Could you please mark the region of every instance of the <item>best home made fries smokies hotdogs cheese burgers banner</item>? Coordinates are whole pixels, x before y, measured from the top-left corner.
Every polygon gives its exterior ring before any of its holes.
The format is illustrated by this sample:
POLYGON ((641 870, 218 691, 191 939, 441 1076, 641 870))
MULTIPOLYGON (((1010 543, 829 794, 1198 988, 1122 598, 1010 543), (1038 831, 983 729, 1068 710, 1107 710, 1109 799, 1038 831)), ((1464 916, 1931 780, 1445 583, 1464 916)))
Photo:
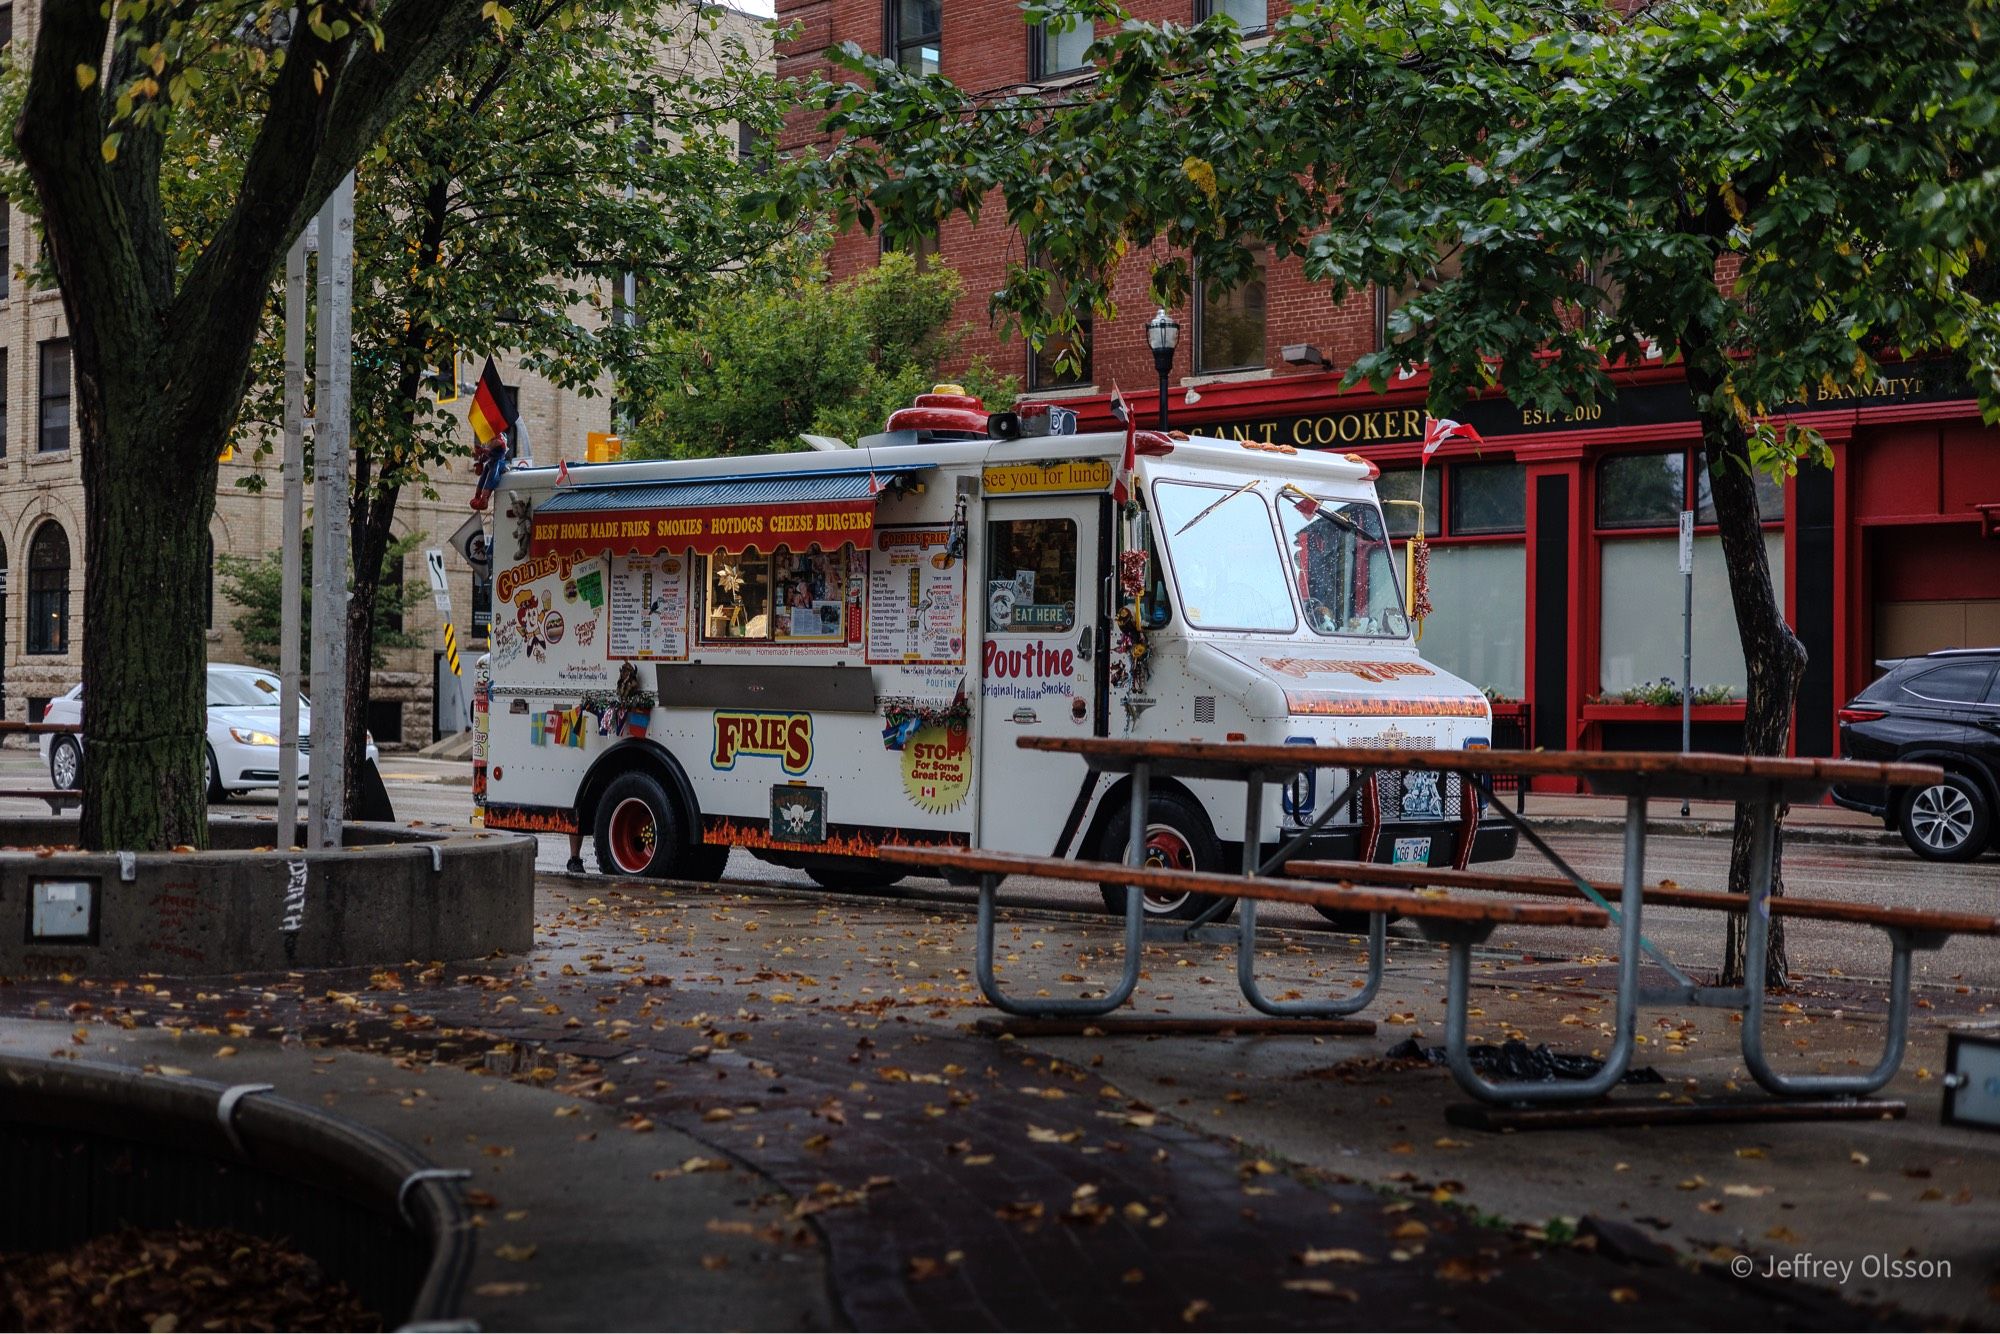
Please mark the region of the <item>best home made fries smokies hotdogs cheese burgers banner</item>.
POLYGON ((530 557, 565 555, 579 558, 600 553, 646 555, 662 552, 707 554, 720 550, 739 552, 752 547, 765 554, 782 545, 799 552, 814 544, 828 551, 850 542, 863 551, 869 546, 874 520, 874 499, 862 498, 791 505, 729 506, 550 515, 533 518, 530 557))

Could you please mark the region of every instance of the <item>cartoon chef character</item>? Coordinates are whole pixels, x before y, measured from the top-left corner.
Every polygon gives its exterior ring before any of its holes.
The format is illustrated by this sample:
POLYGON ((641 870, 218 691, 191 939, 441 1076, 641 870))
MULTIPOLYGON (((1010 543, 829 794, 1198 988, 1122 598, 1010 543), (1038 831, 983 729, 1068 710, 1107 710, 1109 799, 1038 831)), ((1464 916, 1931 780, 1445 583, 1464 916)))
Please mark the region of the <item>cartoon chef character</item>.
POLYGON ((544 613, 532 589, 522 589, 515 597, 517 620, 524 646, 528 654, 538 661, 546 660, 546 641, 544 635, 544 613))

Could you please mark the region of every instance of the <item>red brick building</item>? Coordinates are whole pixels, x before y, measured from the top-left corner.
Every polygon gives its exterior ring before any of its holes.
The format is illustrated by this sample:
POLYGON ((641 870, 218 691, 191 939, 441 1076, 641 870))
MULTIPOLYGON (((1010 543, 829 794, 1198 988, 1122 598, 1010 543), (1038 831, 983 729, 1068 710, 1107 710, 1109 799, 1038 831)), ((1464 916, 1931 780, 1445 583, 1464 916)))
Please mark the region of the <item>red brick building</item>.
MULTIPOLYGON (((1554 748, 1678 747, 1679 709, 1624 698, 1645 683, 1681 677, 1681 580, 1676 568, 1678 511, 1697 510, 1693 679, 1697 687, 1730 688, 1736 700, 1696 707, 1696 748, 1739 747, 1744 671, 1696 449, 1700 440, 1678 371, 1661 364, 1620 375, 1617 401, 1554 421, 1494 398, 1467 409, 1487 448, 1445 447, 1425 474, 1434 614, 1425 625, 1425 654, 1508 702, 1529 743, 1554 748)), ((1794 735, 1799 754, 1832 753, 1837 709, 1876 674, 1874 661, 1944 647, 2000 644, 2000 432, 1983 426, 1969 393, 1941 366, 1893 370, 1873 394, 1802 404, 1793 419, 1818 427, 1833 446, 1837 466, 1762 488, 1769 551, 1788 617, 1812 655, 1794 735)), ((1426 377, 1420 374, 1382 394, 1338 390, 1339 370, 1379 344, 1389 299, 1369 292, 1336 304, 1291 261, 1267 265, 1261 282, 1172 311, 1181 329, 1169 394, 1172 426, 1195 432, 1365 453, 1383 467, 1382 494, 1415 497, 1426 377), (1332 366, 1288 364, 1284 349, 1308 344, 1332 366)), ((1030 30, 1012 0, 778 0, 778 18, 801 24, 801 37, 779 54, 781 74, 822 66, 826 47, 847 40, 980 90, 1076 77, 1086 39, 1030 30)), ((974 329, 967 351, 1020 378, 1032 398, 1065 401, 1099 429, 1114 384, 1150 417, 1158 381, 1145 334, 1147 261, 1136 254, 1122 268, 1115 295, 1120 317, 1090 329, 1083 375, 1064 379, 1016 338, 1003 341, 988 323, 987 302, 1023 243, 1001 220, 974 227, 957 216, 943 225, 935 251, 964 277, 960 318, 974 329)), ((1253 29, 1281 11, 1258 0, 1140 0, 1137 17, 1191 21, 1220 6, 1253 29)), ((855 233, 836 242, 832 266, 842 277, 878 259, 879 239, 855 233)), ((801 144, 814 132, 805 113, 793 125, 801 144)))

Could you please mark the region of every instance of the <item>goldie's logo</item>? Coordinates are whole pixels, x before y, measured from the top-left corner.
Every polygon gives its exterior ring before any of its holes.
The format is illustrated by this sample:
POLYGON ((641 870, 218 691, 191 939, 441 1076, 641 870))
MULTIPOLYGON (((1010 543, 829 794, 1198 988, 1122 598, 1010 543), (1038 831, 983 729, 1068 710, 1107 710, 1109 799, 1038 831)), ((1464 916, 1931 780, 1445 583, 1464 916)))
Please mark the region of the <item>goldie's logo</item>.
POLYGON ((809 713, 766 711, 717 711, 713 714, 714 736, 711 766, 719 771, 733 769, 739 755, 779 758, 786 774, 804 773, 812 762, 812 719, 809 713))

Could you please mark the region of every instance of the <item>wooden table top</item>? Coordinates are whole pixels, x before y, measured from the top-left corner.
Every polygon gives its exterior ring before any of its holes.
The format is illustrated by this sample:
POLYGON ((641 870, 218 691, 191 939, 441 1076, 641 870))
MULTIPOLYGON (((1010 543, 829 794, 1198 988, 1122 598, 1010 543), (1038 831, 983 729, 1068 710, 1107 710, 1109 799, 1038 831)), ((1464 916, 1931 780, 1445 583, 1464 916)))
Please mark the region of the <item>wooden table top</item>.
POLYGON ((1944 771, 1933 765, 1806 758, 1670 752, 1563 752, 1508 750, 1423 750, 1062 736, 1028 736, 1017 739, 1021 748, 1079 755, 1094 769, 1126 772, 1141 761, 1182 776, 1211 778, 1286 777, 1312 768, 1372 768, 1491 775, 1544 775, 1582 778, 1598 791, 1660 795, 1755 795, 1776 785, 1787 799, 1816 796, 1832 785, 1903 787, 1940 781, 1944 771))

